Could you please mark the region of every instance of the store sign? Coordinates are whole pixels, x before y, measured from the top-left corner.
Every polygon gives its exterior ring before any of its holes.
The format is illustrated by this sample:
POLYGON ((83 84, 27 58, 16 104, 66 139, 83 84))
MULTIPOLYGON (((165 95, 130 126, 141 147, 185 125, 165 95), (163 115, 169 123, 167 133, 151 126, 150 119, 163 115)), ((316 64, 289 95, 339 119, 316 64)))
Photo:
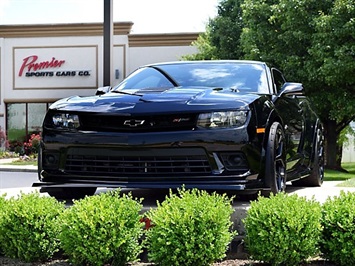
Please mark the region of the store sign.
POLYGON ((97 46, 85 46, 83 47, 50 47, 40 48, 14 48, 14 71, 15 89, 55 88, 97 88, 97 46))
POLYGON ((38 62, 38 56, 36 55, 32 55, 23 59, 23 62, 21 68, 20 68, 18 76, 22 77, 24 70, 26 73, 26 77, 39 76, 53 76, 53 71, 41 71, 44 70, 58 68, 62 66, 65 62, 65 60, 56 60, 53 56, 51 61, 48 61, 38 62))

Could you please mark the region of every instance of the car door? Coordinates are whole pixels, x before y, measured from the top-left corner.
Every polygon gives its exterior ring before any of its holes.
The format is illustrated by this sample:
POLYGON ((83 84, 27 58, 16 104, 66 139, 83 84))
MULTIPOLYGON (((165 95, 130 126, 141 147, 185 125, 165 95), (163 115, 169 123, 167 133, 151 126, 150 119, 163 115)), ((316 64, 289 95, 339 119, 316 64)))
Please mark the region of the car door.
POLYGON ((272 76, 275 89, 276 97, 274 97, 274 103, 275 107, 282 119, 284 127, 286 141, 287 157, 286 156, 287 164, 288 180, 293 179, 295 174, 296 176, 299 172, 304 170, 303 159, 303 148, 304 144, 303 137, 303 133, 305 126, 304 111, 300 104, 300 99, 295 95, 290 96, 280 93, 283 89, 286 81, 281 72, 276 69, 272 69, 272 76))

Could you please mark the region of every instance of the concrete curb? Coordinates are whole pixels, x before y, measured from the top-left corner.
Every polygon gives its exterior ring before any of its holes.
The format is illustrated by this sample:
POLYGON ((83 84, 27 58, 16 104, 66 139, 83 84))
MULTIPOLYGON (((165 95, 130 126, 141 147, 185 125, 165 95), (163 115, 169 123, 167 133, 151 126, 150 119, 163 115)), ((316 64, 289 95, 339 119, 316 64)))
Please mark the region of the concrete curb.
POLYGON ((33 165, 16 165, 10 164, 14 161, 19 159, 17 158, 11 158, 7 159, 0 159, 0 173, 1 171, 8 172, 36 172, 38 171, 38 167, 33 165))
POLYGON ((1 171, 6 172, 37 172, 37 167, 34 166, 34 168, 26 167, 14 166, 0 165, 0 173, 1 171))

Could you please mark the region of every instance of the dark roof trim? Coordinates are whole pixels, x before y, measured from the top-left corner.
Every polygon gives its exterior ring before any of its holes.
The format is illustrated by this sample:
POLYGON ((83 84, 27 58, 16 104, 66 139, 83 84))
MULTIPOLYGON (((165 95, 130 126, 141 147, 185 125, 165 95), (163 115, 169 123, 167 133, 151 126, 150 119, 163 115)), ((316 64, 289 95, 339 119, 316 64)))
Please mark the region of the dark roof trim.
POLYGON ((129 47, 141 47, 162 46, 190 46, 193 41, 197 40, 200 33, 165 33, 161 34, 135 34, 129 35, 129 47))
MULTIPOLYGON (((7 38, 34 37, 49 37, 72 36, 103 36, 103 23, 74 23, 72 24, 51 24, 19 25, 0 25, 0 37, 7 38)), ((133 23, 131 22, 114 22, 114 35, 127 35, 130 33, 133 23)))

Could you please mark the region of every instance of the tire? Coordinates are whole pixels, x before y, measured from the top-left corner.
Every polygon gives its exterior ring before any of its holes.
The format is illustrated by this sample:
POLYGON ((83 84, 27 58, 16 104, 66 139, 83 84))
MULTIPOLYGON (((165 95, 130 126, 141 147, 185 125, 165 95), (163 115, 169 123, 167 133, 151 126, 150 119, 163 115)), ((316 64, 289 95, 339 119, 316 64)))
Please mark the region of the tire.
POLYGON ((324 139, 321 127, 317 129, 316 137, 314 141, 314 149, 313 154, 311 159, 312 161, 312 167, 310 175, 302 179, 292 182, 292 185, 297 186, 319 187, 322 185, 324 177, 324 139))
POLYGON ((274 122, 270 128, 266 149, 265 170, 265 184, 266 188, 270 190, 271 193, 276 194, 285 191, 286 187, 286 156, 285 137, 283 128, 279 122, 274 122))
POLYGON ((57 188, 49 188, 41 189, 41 192, 47 192, 50 196, 54 197, 58 200, 71 200, 75 199, 75 200, 84 198, 86 196, 90 196, 94 195, 96 191, 96 187, 63 187, 59 188, 55 187, 57 188))

